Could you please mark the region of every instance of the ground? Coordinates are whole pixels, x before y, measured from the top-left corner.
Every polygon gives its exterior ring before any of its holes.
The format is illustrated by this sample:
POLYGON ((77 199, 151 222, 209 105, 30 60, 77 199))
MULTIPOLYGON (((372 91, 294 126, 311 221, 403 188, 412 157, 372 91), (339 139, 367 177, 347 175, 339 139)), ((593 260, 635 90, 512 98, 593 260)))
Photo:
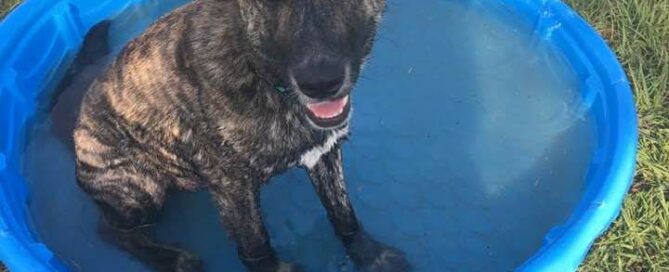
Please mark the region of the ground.
POLYGON ((570 4, 592 23, 603 35, 616 52, 624 67, 632 83, 636 99, 640 130, 639 154, 635 182, 620 217, 603 237, 597 241, 581 270, 586 271, 669 271, 669 0, 567 0, 570 4))
MULTIPOLYGON (((565 0, 590 22, 606 39, 615 51, 622 63, 631 81, 636 99, 640 130, 639 154, 634 186, 626 200, 621 215, 608 232, 597 241, 580 270, 587 271, 669 271, 669 0, 565 0)), ((21 0, 0 0, 0 18, 1 18, 21 0)))

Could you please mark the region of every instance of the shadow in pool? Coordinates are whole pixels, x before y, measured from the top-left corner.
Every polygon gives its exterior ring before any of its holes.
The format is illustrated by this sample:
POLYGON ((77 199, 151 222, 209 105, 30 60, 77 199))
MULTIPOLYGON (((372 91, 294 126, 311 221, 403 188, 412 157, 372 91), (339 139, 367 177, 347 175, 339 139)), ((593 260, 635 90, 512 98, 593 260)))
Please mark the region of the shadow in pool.
MULTIPOLYGON (((546 45, 531 43, 531 27, 514 21, 504 6, 495 1, 475 0, 446 1, 442 0, 394 0, 389 2, 388 12, 370 62, 354 94, 353 102, 355 107, 351 140, 344 147, 346 177, 353 204, 366 229, 380 240, 404 250, 417 271, 508 271, 522 263, 539 247, 547 230, 566 219, 581 194, 592 146, 590 119, 581 113, 577 82, 566 64, 546 45)), ((143 266, 99 239, 95 228, 99 215, 94 205, 76 186, 70 132, 79 97, 109 59, 99 59, 65 85, 50 116, 35 127, 25 154, 25 175, 31 188, 30 210, 37 233, 62 260, 78 271, 144 271, 143 266)), ((308 271, 352 271, 304 171, 296 169, 275 178, 262 193, 263 212, 274 244, 282 258, 302 264, 308 271)), ((242 270, 233 245, 221 228, 207 193, 177 193, 169 198, 155 230, 161 240, 180 243, 203 257, 209 271, 242 270)), ((113 23, 112 29, 120 29, 134 21, 127 18, 113 23)), ((127 38, 111 37, 116 43, 127 38)))

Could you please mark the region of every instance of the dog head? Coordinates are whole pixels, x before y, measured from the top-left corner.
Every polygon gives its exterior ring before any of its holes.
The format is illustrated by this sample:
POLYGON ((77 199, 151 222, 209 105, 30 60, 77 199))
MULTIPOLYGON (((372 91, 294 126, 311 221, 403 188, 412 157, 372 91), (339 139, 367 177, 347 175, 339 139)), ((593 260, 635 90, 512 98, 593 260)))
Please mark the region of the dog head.
POLYGON ((347 123, 350 113, 350 93, 359 75, 362 66, 371 49, 377 28, 385 6, 385 0, 237 0, 246 37, 256 56, 276 82, 278 88, 290 90, 297 99, 312 126, 321 129, 339 128, 347 123))

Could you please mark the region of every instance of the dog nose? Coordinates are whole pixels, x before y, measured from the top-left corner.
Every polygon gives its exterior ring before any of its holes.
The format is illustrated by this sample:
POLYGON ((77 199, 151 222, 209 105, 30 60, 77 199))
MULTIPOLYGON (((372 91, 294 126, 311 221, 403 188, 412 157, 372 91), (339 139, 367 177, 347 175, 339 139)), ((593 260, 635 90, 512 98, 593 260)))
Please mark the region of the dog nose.
POLYGON ((313 99, 325 99, 336 95, 344 83, 346 77, 345 73, 346 73, 345 65, 339 62, 321 59, 322 60, 307 61, 291 70, 295 81, 301 92, 313 99))

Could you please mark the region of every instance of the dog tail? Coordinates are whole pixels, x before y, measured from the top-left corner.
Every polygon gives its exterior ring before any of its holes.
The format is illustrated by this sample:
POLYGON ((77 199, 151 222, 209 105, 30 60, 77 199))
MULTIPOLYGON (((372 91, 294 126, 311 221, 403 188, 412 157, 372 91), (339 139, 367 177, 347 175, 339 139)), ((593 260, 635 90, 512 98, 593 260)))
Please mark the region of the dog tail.
POLYGON ((110 54, 109 38, 109 31, 112 21, 106 20, 94 25, 85 36, 83 43, 73 62, 68 68, 63 78, 54 91, 50 116, 53 123, 52 130, 53 134, 72 151, 74 151, 73 132, 75 126, 81 103, 86 92, 97 77, 98 74, 106 67, 107 61, 103 60, 110 54))
POLYGON ((93 26, 85 36, 82 47, 79 52, 68 72, 72 72, 76 74, 84 67, 93 63, 102 58, 110 53, 108 36, 111 23, 108 19, 93 26))

